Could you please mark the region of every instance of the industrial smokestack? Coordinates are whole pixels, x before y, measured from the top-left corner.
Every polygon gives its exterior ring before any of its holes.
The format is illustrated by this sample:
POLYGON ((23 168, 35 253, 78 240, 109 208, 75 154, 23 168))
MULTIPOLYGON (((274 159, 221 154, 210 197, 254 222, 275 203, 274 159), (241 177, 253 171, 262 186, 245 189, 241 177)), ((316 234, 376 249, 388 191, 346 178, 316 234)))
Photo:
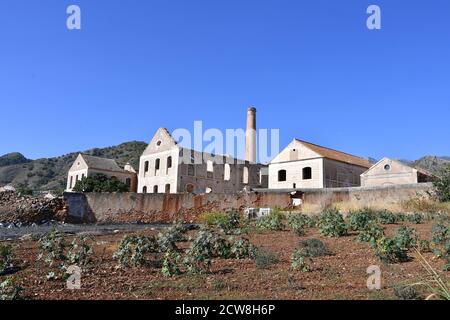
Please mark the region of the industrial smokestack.
POLYGON ((252 107, 250 107, 247 112, 247 117, 246 140, 246 153, 245 160, 250 162, 251 163, 256 163, 256 108, 252 107))

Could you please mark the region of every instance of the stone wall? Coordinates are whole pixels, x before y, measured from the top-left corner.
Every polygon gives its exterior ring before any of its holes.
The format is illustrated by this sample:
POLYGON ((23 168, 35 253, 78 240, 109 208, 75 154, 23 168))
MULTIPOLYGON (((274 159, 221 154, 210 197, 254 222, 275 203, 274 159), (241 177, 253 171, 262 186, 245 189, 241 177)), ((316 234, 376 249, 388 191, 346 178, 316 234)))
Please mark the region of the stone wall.
POLYGON ((315 189, 292 192, 292 190, 259 190, 249 193, 227 194, 205 194, 201 195, 185 194, 137 194, 133 193, 111 194, 79 194, 69 193, 65 194, 65 199, 69 209, 69 214, 75 217, 84 219, 91 222, 113 222, 140 221, 144 222, 171 221, 182 218, 187 221, 194 220, 200 213, 225 210, 231 208, 238 210, 242 210, 247 207, 278 207, 289 210, 301 211, 312 214, 318 213, 327 207, 334 206, 345 210, 369 207, 390 209, 394 206, 400 206, 403 202, 416 197, 427 197, 433 186, 429 184, 416 184, 416 185, 364 188, 315 189), (293 207, 293 202, 301 202, 300 206, 293 207))

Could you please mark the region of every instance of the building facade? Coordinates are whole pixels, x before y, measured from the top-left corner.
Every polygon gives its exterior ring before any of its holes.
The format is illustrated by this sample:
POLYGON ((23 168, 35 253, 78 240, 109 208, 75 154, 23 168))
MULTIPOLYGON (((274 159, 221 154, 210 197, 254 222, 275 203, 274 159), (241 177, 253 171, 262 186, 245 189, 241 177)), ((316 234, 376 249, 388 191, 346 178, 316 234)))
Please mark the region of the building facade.
POLYGON ((72 192, 78 180, 79 181, 85 177, 95 176, 97 174, 103 174, 109 177, 115 177, 120 181, 128 186, 130 192, 136 192, 137 188, 137 174, 133 167, 128 163, 123 169, 119 167, 115 160, 102 158, 83 154, 79 154, 69 170, 66 189, 66 192, 72 192))
POLYGON ((266 166, 238 160, 228 156, 214 155, 181 147, 177 144, 166 128, 159 128, 141 157, 138 180, 138 193, 211 193, 233 193, 241 191, 246 187, 251 188, 267 188, 268 180, 264 170, 266 166))
POLYGON ((294 139, 288 146, 269 163, 269 189, 307 189, 347 187, 356 187, 361 185, 360 175, 372 166, 368 160, 349 154, 313 144, 302 140, 294 139))
POLYGON ((361 175, 362 187, 372 187, 394 185, 402 185, 422 183, 430 182, 434 180, 434 176, 424 170, 413 168, 405 164, 395 160, 387 158, 384 158, 374 165, 368 170, 361 175))

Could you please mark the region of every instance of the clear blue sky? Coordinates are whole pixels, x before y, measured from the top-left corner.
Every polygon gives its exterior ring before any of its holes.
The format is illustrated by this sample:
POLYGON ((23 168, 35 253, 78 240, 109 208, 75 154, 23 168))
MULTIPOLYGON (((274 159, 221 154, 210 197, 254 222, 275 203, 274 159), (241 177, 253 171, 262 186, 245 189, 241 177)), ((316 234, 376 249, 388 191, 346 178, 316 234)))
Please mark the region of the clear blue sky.
POLYGON ((31 158, 57 156, 68 152, 112 145, 131 140, 148 141, 158 127, 191 129, 195 120, 203 120, 205 128, 244 128, 246 108, 254 104, 258 110, 258 127, 263 128, 280 128, 282 148, 295 137, 363 156, 407 158, 414 159, 429 154, 450 155, 450 2, 446 0, 342 0, 338 1, 322 0, 77 0, 2 0, 0 12, 0 154, 18 151, 31 158), (82 31, 69 31, 66 27, 66 7, 71 4, 80 5, 82 12, 82 31), (382 10, 382 31, 369 31, 366 27, 366 10, 369 4, 378 4, 382 10))

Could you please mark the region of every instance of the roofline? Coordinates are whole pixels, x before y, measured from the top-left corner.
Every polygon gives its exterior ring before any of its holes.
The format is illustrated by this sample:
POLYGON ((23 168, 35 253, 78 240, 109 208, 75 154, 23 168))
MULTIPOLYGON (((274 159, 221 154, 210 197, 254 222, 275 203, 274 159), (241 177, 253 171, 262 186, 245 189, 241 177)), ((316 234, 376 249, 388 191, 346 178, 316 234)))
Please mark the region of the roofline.
POLYGON ((327 149, 332 151, 337 152, 350 156, 354 157, 359 159, 366 160, 370 163, 368 159, 364 158, 363 157, 348 153, 335 149, 327 147, 313 143, 303 140, 295 138, 294 137, 294 141, 298 141, 297 142, 310 144, 321 148, 327 149))

